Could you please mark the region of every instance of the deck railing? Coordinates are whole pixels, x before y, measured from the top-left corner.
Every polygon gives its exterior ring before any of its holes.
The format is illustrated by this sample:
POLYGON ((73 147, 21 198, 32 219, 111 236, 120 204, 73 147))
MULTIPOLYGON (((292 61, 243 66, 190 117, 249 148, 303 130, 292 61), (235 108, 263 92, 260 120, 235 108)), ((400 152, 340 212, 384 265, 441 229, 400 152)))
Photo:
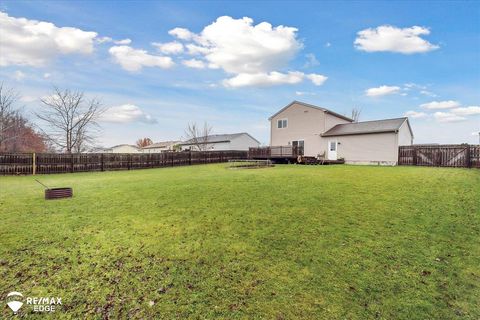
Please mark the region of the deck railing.
POLYGON ((295 158, 304 154, 303 147, 291 146, 272 146, 268 147, 249 148, 249 158, 260 158, 258 159, 266 158, 295 158))

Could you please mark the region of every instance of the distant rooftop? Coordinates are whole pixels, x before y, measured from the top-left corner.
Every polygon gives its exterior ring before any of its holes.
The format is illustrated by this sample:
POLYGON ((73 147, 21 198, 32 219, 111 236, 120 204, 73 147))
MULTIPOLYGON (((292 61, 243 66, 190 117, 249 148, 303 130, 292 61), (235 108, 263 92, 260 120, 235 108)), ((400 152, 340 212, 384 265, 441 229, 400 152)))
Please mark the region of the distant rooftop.
MULTIPOLYGON (((234 139, 242 135, 247 135, 258 142, 258 140, 257 140, 247 133, 245 132, 241 132, 243 133, 223 134, 216 134, 207 136, 207 138, 203 137, 199 137, 198 139, 198 143, 202 144, 203 143, 214 143, 229 142, 234 139)), ((181 145, 189 145, 195 143, 193 138, 188 140, 180 144, 181 145)))
POLYGON ((143 149, 161 148, 163 148, 168 147, 172 145, 178 144, 182 141, 162 141, 164 142, 159 142, 148 145, 142 148, 143 149))

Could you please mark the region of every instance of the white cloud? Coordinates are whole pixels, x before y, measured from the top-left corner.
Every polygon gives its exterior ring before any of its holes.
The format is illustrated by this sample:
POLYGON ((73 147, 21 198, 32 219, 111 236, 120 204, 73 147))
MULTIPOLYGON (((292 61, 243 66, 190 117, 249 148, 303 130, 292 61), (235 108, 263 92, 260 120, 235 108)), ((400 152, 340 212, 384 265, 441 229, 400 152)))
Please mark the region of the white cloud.
POLYGON ((166 54, 179 54, 183 52, 184 48, 183 44, 179 42, 176 41, 164 43, 153 42, 152 45, 156 47, 159 52, 166 54))
POLYGON ((305 77, 312 81, 314 85, 319 86, 320 86, 329 78, 323 75, 317 74, 309 74, 305 77))
POLYGON ((432 97, 436 97, 438 96, 434 93, 427 90, 420 90, 420 94, 432 97))
POLYGON ((463 116, 476 115, 480 115, 480 106, 471 106, 467 107, 461 107, 452 109, 451 112, 455 114, 456 115, 463 116))
POLYGON ((156 123, 157 121, 148 114, 147 114, 137 106, 132 104, 123 104, 125 105, 116 106, 108 108, 102 115, 101 120, 106 122, 119 123, 144 122, 142 123, 156 123))
POLYGON ((432 44, 420 37, 431 33, 428 28, 418 26, 414 26, 409 28, 399 28, 387 25, 383 25, 376 28, 371 28, 359 31, 354 43, 356 49, 368 52, 378 52, 385 51, 396 52, 404 54, 411 54, 431 51, 439 48, 439 46, 432 44))
POLYGON ((196 35, 187 29, 183 28, 178 28, 178 27, 173 29, 168 32, 169 34, 178 38, 178 39, 185 40, 191 40, 196 35))
POLYGON ((460 107, 460 103, 456 101, 450 100, 446 101, 434 101, 427 103, 421 104, 420 107, 426 109, 431 110, 442 109, 446 109, 460 107))
POLYGON ((476 132, 472 132, 472 136, 479 136, 480 135, 480 131, 476 132))
POLYGON ((466 118, 461 116, 459 116, 453 113, 447 112, 435 112, 434 114, 434 118, 439 122, 456 122, 466 120, 466 118))
POLYGON ((0 66, 16 65, 43 66, 57 55, 66 54, 89 54, 93 52, 94 46, 94 40, 97 36, 97 32, 87 32, 77 28, 67 27, 58 27, 51 23, 28 19, 11 17, 6 13, 0 11, 0 30, 2 30, 0 38, 0 48, 2 48, 0 56, 0 66))
POLYGON ((331 43, 330 42, 326 42, 328 43, 325 43, 325 47, 328 47, 326 48, 331 47, 331 43))
POLYGON ((411 111, 407 111, 404 115, 405 117, 416 118, 414 119, 426 118, 428 116, 427 114, 423 112, 411 111))
POLYGON ((308 61, 304 64, 304 68, 307 68, 316 66, 320 64, 315 55, 311 53, 309 53, 305 55, 305 56, 307 60, 308 61))
POLYGON ((301 91, 297 91, 294 93, 298 96, 311 95, 316 95, 316 93, 310 92, 301 91))
POLYGON ((381 96, 399 93, 399 92, 401 88, 397 86, 391 86, 381 85, 383 86, 366 89, 365 93, 366 95, 372 97, 381 96))
POLYGON ((188 67, 190 68, 203 69, 207 66, 205 64, 203 61, 195 59, 190 59, 188 60, 183 60, 182 63, 183 64, 188 67))
MULTIPOLYGON (((198 35, 185 28, 176 28, 169 31, 170 34, 182 40, 189 41, 185 46, 190 55, 201 55, 207 62, 209 68, 219 68, 234 76, 224 80, 223 84, 228 87, 261 86, 284 84, 294 84, 309 78, 315 85, 320 85, 326 80, 325 76, 313 74, 308 75, 295 71, 286 72, 277 70, 284 70, 288 63, 302 47, 302 43, 297 40, 296 28, 279 25, 275 27, 265 21, 254 26, 252 19, 247 17, 237 19, 227 16, 223 16, 216 19, 216 21, 206 26, 198 35)), ((309 57, 310 63, 314 62, 313 58, 317 59, 313 55, 309 57)))
POLYGON ((189 54, 194 55, 206 54, 210 51, 208 50, 210 49, 193 44, 189 43, 191 44, 187 44, 186 47, 188 51, 189 54))
POLYGON ((148 52, 144 50, 137 49, 127 46, 114 46, 109 49, 109 52, 114 59, 114 61, 122 66, 125 70, 130 71, 138 71, 145 67, 159 67, 165 69, 172 67, 174 64, 173 60, 169 57, 163 56, 159 56, 148 54, 148 52))
POLYGON ((126 38, 128 39, 117 40, 119 41, 114 41, 113 40, 114 44, 121 45, 129 45, 132 41, 133 40, 126 38))
POLYGON ((103 37, 97 37, 95 41, 100 44, 105 43, 111 42, 114 40, 110 37, 105 36, 103 37))
POLYGON ((39 99, 36 97, 31 96, 25 95, 27 96, 21 96, 20 101, 27 103, 36 101, 39 99))
POLYGON ((296 72, 282 73, 274 71, 269 73, 258 73, 254 74, 248 73, 241 73, 232 78, 226 79, 223 82, 224 86, 229 87, 235 87, 258 86, 268 86, 284 84, 295 84, 300 82, 304 79, 304 74, 300 72, 296 72))
POLYGON ((51 74, 49 73, 44 73, 43 76, 43 78, 47 79, 51 77, 51 74))
POLYGON ((13 77, 16 81, 22 81, 26 76, 26 74, 19 70, 18 70, 14 72, 13 77))
POLYGON ((105 37, 100 37, 95 39, 96 42, 100 44, 105 43, 112 43, 112 42, 117 45, 129 45, 132 41, 132 40, 128 38, 120 40, 115 40, 110 37, 104 36, 105 37))

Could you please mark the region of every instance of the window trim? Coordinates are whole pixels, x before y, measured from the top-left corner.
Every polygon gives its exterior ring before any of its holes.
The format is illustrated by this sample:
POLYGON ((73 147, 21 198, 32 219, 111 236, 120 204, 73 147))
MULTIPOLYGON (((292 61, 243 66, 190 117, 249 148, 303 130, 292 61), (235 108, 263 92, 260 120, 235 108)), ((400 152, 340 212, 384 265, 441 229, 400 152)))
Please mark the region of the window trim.
POLYGON ((288 128, 288 118, 284 118, 280 119, 277 119, 277 129, 283 129, 288 128), (283 126, 284 120, 285 122, 285 126, 283 126), (281 126, 278 125, 281 124, 281 126))

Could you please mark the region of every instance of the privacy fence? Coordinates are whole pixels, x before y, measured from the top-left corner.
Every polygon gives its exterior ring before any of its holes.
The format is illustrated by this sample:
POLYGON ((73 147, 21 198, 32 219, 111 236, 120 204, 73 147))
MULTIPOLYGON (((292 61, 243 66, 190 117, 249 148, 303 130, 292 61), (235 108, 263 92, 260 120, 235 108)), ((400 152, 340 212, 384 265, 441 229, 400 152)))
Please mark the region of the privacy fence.
POLYGON ((41 153, 0 153, 0 175, 66 173, 96 171, 127 170, 167 167, 226 162, 230 160, 247 158, 247 151, 190 151, 186 152, 147 153, 129 154, 103 153, 67 154, 41 153))
POLYGON ((452 167, 480 168, 480 145, 473 145, 464 144, 460 145, 433 145, 403 146, 399 147, 399 152, 398 165, 404 165, 429 166, 452 167))

